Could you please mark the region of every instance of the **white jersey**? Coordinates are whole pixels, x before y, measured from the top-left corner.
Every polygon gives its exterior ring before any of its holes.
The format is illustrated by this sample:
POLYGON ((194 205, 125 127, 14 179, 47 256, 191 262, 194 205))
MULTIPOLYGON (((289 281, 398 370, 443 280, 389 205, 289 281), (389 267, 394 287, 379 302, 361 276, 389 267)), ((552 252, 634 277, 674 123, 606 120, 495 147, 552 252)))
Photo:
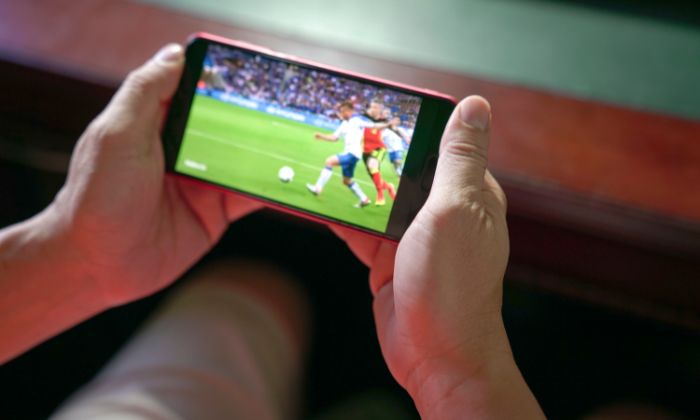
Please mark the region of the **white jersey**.
POLYGON ((344 153, 349 153, 358 158, 362 158, 364 128, 374 126, 374 122, 366 118, 358 116, 352 116, 349 120, 343 121, 333 134, 334 137, 339 138, 343 138, 344 142, 344 153))
POLYGON ((387 147, 388 152, 404 151, 404 142, 402 137, 398 135, 395 131, 387 128, 383 130, 382 135, 382 139, 387 147))

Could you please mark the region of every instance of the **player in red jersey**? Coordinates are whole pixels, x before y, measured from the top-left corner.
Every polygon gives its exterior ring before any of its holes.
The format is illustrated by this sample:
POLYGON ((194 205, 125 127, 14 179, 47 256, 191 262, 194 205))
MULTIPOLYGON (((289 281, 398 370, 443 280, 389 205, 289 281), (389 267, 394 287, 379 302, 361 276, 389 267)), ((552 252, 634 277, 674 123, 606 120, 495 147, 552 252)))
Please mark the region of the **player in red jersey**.
MULTIPOLYGON (((362 157, 368 172, 375 186, 377 193, 377 197, 375 201, 375 205, 380 206, 385 205, 386 201, 384 195, 384 189, 388 192, 393 201, 396 194, 394 185, 383 180, 380 170, 380 164, 386 154, 386 147, 382 139, 382 130, 375 127, 368 127, 364 129, 363 146, 363 153, 362 157)), ((383 104, 376 99, 371 101, 365 115, 366 117, 375 122, 387 122, 382 120, 383 110, 383 104)))

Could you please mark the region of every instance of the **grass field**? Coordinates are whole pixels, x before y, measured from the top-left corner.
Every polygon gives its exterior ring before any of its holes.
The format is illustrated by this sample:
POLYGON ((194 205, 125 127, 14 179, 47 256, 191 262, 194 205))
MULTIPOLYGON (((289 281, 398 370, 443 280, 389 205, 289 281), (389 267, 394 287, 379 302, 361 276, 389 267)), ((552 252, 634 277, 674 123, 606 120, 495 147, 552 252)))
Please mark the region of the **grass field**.
MULTIPOLYGON (((314 196, 306 188, 305 183, 315 183, 327 157, 342 152, 343 146, 342 141, 335 143, 314 140, 314 133, 322 130, 312 126, 223 102, 201 95, 196 94, 176 164, 176 171, 277 201, 381 232, 385 231, 392 204, 388 196, 386 206, 378 207, 373 205, 360 209, 354 207, 358 200, 352 192, 342 183, 340 168, 335 167, 333 176, 320 196, 314 196), (282 166, 290 166, 296 172, 292 182, 283 184, 276 175, 282 166), (185 160, 191 161, 189 165, 185 165, 185 160)), ((355 171, 355 179, 373 202, 376 197, 376 191, 366 171, 364 163, 359 161, 355 171)), ((389 162, 385 160, 382 165, 382 174, 385 180, 398 186, 398 178, 389 162)))

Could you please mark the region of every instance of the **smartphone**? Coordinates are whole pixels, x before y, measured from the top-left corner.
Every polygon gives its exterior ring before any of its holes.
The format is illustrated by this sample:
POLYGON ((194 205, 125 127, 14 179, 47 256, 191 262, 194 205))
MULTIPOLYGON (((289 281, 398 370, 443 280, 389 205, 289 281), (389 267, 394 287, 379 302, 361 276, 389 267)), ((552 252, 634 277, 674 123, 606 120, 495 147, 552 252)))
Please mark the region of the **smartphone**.
POLYGON ((432 183, 441 135, 455 104, 454 98, 444 94, 349 72, 276 52, 265 48, 198 32, 189 39, 184 70, 178 89, 171 102, 162 135, 167 171, 262 201, 274 208, 325 223, 334 223, 358 229, 389 240, 398 241, 426 200, 432 183))

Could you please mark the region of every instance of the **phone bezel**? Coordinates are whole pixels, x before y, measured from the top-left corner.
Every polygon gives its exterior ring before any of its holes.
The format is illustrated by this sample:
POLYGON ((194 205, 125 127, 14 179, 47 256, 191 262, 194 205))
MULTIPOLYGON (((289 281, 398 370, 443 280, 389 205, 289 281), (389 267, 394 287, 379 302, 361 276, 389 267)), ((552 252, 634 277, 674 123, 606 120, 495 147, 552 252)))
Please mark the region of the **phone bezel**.
POLYGON ((171 101, 162 133, 166 170, 171 173, 222 190, 239 194, 261 202, 270 207, 315 221, 340 225, 392 241, 399 240, 427 198, 434 172, 442 131, 456 103, 455 98, 441 93, 376 78, 309 61, 245 42, 228 39, 205 33, 198 33, 189 37, 186 52, 185 67, 177 90, 171 101), (200 78, 204 57, 210 44, 215 44, 236 48, 277 60, 319 70, 343 77, 388 88, 421 97, 422 101, 411 144, 405 163, 400 187, 391 211, 385 232, 378 232, 355 224, 286 204, 282 202, 176 171, 175 166, 197 85, 200 78))

